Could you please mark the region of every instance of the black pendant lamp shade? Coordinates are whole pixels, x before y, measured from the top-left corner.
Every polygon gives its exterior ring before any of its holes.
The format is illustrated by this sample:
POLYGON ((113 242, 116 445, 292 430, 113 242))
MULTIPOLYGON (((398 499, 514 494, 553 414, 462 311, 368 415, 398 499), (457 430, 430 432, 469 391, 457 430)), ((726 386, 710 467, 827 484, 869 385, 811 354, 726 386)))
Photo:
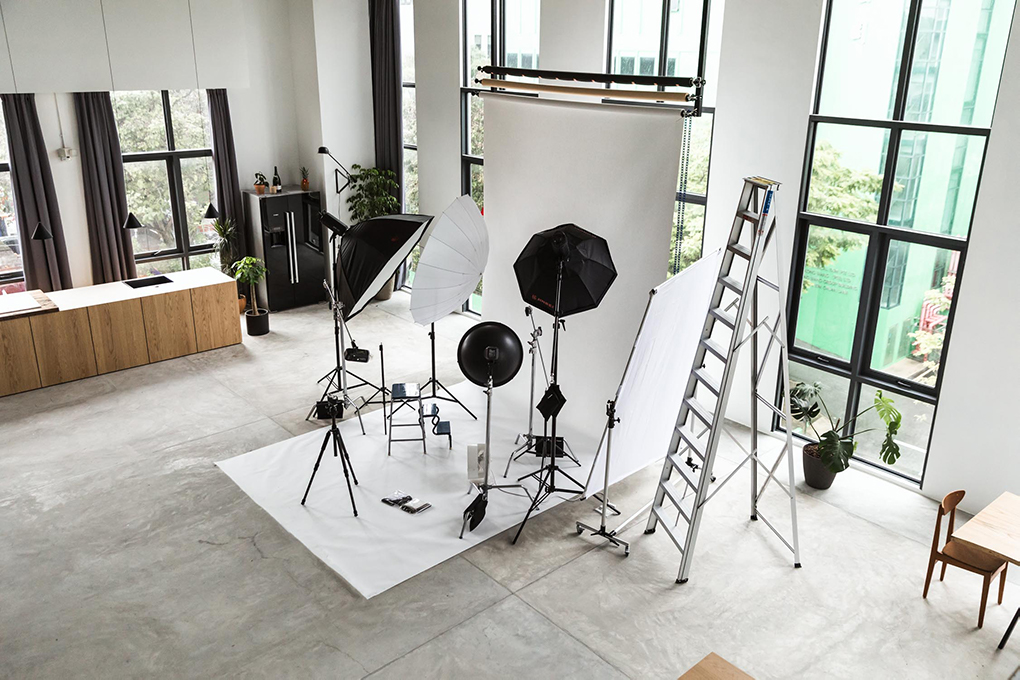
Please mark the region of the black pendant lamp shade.
POLYGON ((373 218, 351 227, 342 235, 340 247, 340 266, 336 271, 336 291, 339 302, 343 305, 343 319, 349 319, 361 311, 368 302, 379 292, 421 239, 432 216, 399 214, 373 218))
POLYGON ((209 203, 207 208, 203 216, 203 219, 208 220, 215 220, 219 218, 219 214, 218 211, 212 203, 209 203))
POLYGON ((52 234, 48 228, 41 222, 39 222, 33 232, 31 238, 33 240, 43 241, 52 239, 52 234))
POLYGON ((124 229, 139 229, 143 228, 143 226, 136 217, 133 212, 129 212, 128 216, 123 226, 124 229))
POLYGON ((617 275, 606 240, 573 224, 565 224, 534 234, 515 261, 514 270, 524 301, 552 315, 563 317, 596 308, 601 302, 617 275), (555 308, 557 276, 561 260, 563 264, 563 275, 558 313, 555 308))
POLYGON ((459 343, 457 354, 458 363, 465 376, 476 385, 487 386, 489 376, 491 372, 494 387, 504 385, 515 377, 523 362, 523 346, 518 336, 507 326, 498 322, 490 321, 477 324, 466 332, 459 343))

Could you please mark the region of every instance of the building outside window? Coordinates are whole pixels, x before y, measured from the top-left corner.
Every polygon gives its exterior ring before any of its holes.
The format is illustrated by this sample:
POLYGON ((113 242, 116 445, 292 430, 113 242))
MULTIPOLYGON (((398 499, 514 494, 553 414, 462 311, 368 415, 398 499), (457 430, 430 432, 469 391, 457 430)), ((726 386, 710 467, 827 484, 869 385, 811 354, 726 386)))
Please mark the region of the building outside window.
MULTIPOLYGON (((804 182, 800 202, 790 299, 792 381, 819 382, 833 417, 846 419, 880 390, 893 398, 905 418, 898 438, 903 458, 889 471, 921 483, 953 315, 953 298, 961 275, 1014 5, 1014 0, 898 0, 887 2, 832 0, 827 8, 814 112, 810 117, 804 182)), ((876 432, 860 437, 857 458, 880 467, 876 432)), ((867 429, 872 423, 861 421, 855 429, 867 429)))
POLYGON ((143 228, 131 231, 138 276, 144 276, 208 266, 219 267, 218 254, 214 251, 215 235, 211 221, 203 218, 208 205, 216 204, 211 125, 206 94, 203 90, 117 91, 111 94, 123 158, 128 209, 135 214, 143 228))
POLYGON ((19 226, 15 210, 6 135, 1 111, 0 113, 0 291, 10 293, 24 291, 26 287, 22 261, 19 226))
MULTIPOLYGON (((611 31, 607 67, 608 73, 680 77, 697 75, 703 7, 703 0, 610 0, 611 31)), ((702 116, 690 120, 689 159, 686 193, 681 186, 682 175, 678 177, 670 246, 667 261, 667 277, 679 272, 701 257, 714 117, 723 8, 723 0, 713 0, 710 4, 709 38, 707 43, 705 99, 702 116)), ((630 85, 617 85, 623 88, 635 88, 630 85)))
MULTIPOLYGON (((399 0, 401 44, 402 96, 403 177, 402 181, 404 213, 419 214, 418 169, 416 117, 415 57, 414 50, 414 9, 413 0, 399 0)), ((416 246, 408 259, 407 275, 403 285, 409 289, 412 285, 421 250, 420 246, 416 246)))

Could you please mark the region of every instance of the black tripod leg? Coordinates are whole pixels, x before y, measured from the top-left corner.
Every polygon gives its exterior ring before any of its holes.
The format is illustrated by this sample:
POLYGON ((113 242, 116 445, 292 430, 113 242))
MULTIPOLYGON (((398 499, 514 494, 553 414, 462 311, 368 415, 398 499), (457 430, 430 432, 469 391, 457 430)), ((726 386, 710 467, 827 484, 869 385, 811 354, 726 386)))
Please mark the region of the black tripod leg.
POLYGON ((338 430, 336 435, 343 458, 350 470, 350 473, 355 485, 359 484, 344 441, 338 430))
POLYGON ((1020 609, 1018 609, 1010 623, 1005 633, 998 646, 998 649, 1002 650, 1009 639, 1017 623, 1018 619, 1020 619, 1020 609))
MULTIPOLYGON (((469 414, 473 419, 477 420, 477 416, 457 398, 452 394, 448 388, 436 379, 436 383, 448 396, 449 394, 449 399, 455 402, 469 414)), ((442 399, 444 397, 437 397, 442 399)))
MULTIPOLYGON (((351 483, 346 449, 344 448, 338 430, 334 434, 334 455, 340 457, 352 504, 353 513, 356 518, 358 513, 351 483), (338 455, 341 450, 344 455, 338 455)), ((354 470, 351 468, 351 472, 354 470)), ((357 483, 355 479, 355 484, 357 483)))
POLYGON ((312 474, 310 478, 303 497, 301 501, 301 505, 305 505, 306 500, 316 473, 319 467, 323 455, 331 434, 328 430, 323 440, 321 448, 314 466, 312 474))

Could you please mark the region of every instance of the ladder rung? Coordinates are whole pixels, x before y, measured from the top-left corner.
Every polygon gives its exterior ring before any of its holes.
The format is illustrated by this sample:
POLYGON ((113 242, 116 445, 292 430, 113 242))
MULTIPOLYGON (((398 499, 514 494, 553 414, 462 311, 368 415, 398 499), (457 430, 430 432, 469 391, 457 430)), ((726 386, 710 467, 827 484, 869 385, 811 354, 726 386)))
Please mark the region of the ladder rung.
POLYGON ((695 437, 688 432, 684 431, 682 427, 678 427, 676 430, 685 444, 703 461, 705 457, 700 444, 695 437))
POLYGON ((777 292, 779 291, 778 285, 758 275, 757 280, 758 282, 773 290, 777 292))
POLYGON ((731 252, 749 261, 751 257, 751 253, 749 248, 738 243, 732 243, 726 248, 731 252))
POLYGON ((743 286, 741 282, 734 278, 728 275, 719 276, 718 282, 733 291, 739 294, 743 293, 743 286))
POLYGON ((702 339, 702 345, 711 353, 722 362, 726 362, 726 350, 716 342, 710 338, 702 339))
POLYGON ((671 502, 676 508, 684 519, 690 524, 693 507, 693 501, 688 501, 680 496, 676 488, 668 481, 662 481, 660 485, 671 502))
POLYGON ((658 507, 652 506, 652 512, 657 518, 659 525, 661 525, 682 555, 684 552, 684 548, 681 542, 674 533, 670 524, 672 520, 666 517, 664 513, 658 507))
POLYGON ((692 397, 691 397, 684 400, 685 405, 686 403, 690 409, 705 425, 710 426, 712 425, 712 415, 705 406, 692 397))
POLYGON ((736 321, 735 316, 728 314, 720 308, 715 308, 710 310, 710 315, 718 320, 731 329, 735 329, 736 321))
POLYGON ((746 221, 756 224, 760 221, 760 214, 755 213, 749 210, 740 210, 737 214, 746 221))
POLYGON ((756 394, 758 400, 772 411, 776 415, 781 418, 786 419, 786 414, 765 398, 760 394, 756 394))
POLYGON ((708 388, 711 392, 717 396, 719 396, 720 386, 717 380, 707 373, 705 367, 700 367, 694 370, 694 374, 697 380, 708 388))
POLYGON ((766 178, 758 177, 746 177, 744 179, 745 183, 749 183, 760 187, 767 188, 780 184, 777 182, 775 182, 766 178))
POLYGON ((698 485, 700 473, 693 470, 687 464, 679 452, 667 456, 669 461, 685 481, 689 487, 696 489, 698 485))

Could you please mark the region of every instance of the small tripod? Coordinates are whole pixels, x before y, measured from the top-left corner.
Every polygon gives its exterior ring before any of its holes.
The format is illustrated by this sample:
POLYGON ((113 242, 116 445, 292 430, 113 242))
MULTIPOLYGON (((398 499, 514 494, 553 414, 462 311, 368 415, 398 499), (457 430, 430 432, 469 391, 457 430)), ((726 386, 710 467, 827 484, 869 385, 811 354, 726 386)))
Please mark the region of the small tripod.
POLYGON ((616 537, 616 530, 607 531, 606 524, 607 509, 611 507, 608 493, 610 482, 610 470, 612 435, 615 425, 620 420, 616 416, 615 408, 616 404, 615 399, 607 402, 607 410, 605 473, 601 512, 601 523, 598 529, 578 521, 576 525, 576 530, 579 535, 585 530, 591 531, 593 536, 600 536, 616 546, 623 547, 625 551, 624 555, 629 556, 630 544, 616 537))
POLYGON ((351 483, 352 478, 355 486, 359 484, 340 431, 337 425, 337 416, 342 414, 343 406, 342 402, 334 397, 328 397, 316 405, 317 410, 328 412, 331 421, 331 425, 324 438, 303 498, 300 504, 305 505, 306 500, 322 458, 328 444, 332 440, 334 457, 340 457, 355 517, 357 517, 358 513, 351 483))

